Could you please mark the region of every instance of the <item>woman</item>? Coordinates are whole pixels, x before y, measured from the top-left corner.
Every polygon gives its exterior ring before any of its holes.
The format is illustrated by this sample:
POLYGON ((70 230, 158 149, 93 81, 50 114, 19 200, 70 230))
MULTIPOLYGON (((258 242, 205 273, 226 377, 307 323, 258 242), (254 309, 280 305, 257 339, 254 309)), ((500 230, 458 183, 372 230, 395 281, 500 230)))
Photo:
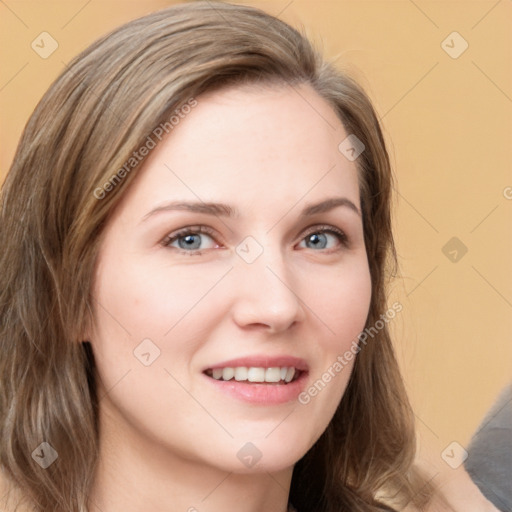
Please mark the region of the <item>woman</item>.
POLYGON ((413 470, 414 448, 413 418, 388 335, 387 323, 400 311, 401 304, 386 305, 386 283, 396 263, 390 221, 391 170, 379 123, 368 98, 355 82, 323 61, 302 35, 284 23, 253 8, 199 2, 167 9, 133 21, 94 43, 72 62, 46 93, 29 121, 2 189, 0 306, 1 330, 1 463, 16 498, 38 511, 227 510, 370 511, 400 509, 407 503, 420 505, 426 490, 413 470))

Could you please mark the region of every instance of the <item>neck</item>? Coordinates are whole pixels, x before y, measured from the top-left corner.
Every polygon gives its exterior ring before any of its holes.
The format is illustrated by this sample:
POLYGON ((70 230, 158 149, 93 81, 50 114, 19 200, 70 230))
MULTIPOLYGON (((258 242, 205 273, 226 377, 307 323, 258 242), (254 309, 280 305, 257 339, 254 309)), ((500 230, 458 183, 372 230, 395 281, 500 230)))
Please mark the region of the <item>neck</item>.
POLYGON ((241 473, 223 470, 164 447, 160 444, 152 441, 133 428, 126 425, 120 433, 119 423, 115 422, 111 414, 103 412, 100 416, 100 456, 89 501, 89 511, 94 512, 137 512, 141 510, 151 510, 155 512, 201 512, 223 510, 236 510, 240 512, 286 512, 293 468, 289 468, 276 472, 259 472, 241 473))

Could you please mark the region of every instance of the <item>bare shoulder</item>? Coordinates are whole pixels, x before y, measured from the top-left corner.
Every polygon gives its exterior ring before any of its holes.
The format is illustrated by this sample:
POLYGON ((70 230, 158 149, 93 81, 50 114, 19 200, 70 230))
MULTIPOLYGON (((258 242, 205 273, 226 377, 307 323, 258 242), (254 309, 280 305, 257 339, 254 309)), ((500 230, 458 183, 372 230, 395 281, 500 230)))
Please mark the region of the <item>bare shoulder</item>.
MULTIPOLYGON (((426 475, 430 474, 429 479, 433 486, 434 491, 428 506, 421 512, 499 512, 499 510, 489 501, 484 496, 461 464, 456 470, 449 467, 431 465, 427 466, 424 460, 420 462, 418 460, 416 464, 421 466, 426 475)), ((411 505, 405 508, 402 512, 420 512, 418 509, 411 505)))

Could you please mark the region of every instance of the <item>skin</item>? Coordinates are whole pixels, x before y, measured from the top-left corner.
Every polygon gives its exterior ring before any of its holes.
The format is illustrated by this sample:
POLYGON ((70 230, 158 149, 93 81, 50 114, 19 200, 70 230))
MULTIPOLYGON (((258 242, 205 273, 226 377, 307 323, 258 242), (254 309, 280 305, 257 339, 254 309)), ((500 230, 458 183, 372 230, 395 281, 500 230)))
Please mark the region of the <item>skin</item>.
POLYGON ((93 292, 98 305, 89 338, 92 344, 98 369, 100 405, 100 461, 91 498, 91 511, 215 511, 224 510, 285 512, 293 467, 326 429, 345 390, 355 360, 350 361, 306 406, 295 400, 275 405, 250 404, 220 392, 202 373, 204 368, 233 358, 258 354, 296 356, 308 361, 307 389, 346 351, 364 328, 372 292, 361 215, 346 205, 301 220, 302 208, 334 196, 347 198, 360 210, 357 165, 344 157, 337 147, 348 135, 332 108, 307 85, 294 89, 285 86, 232 88, 201 96, 196 107, 152 152, 108 224, 100 249, 93 292), (184 211, 162 211, 142 220, 150 211, 168 201, 224 202, 239 211, 239 216, 231 218, 184 211), (161 242, 183 227, 210 226, 214 235, 195 235, 201 251, 186 255, 182 237, 166 246, 161 242), (132 352, 146 338, 160 349, 160 356, 147 367, 132 352), (253 263, 247 263, 236 250, 247 236, 253 237, 263 252, 253 263), (236 454, 249 441, 261 452, 261 459, 253 468, 243 465, 236 454), (333 233, 319 234, 322 226, 338 228, 346 234, 348 246, 333 233), (310 241, 313 233, 318 233, 316 245, 310 241))
MULTIPOLYGON (((425 481, 429 481, 434 488, 434 493, 431 501, 422 512, 500 512, 498 508, 484 496, 478 487, 472 480, 462 464, 454 468, 450 467, 440 456, 445 444, 419 436, 420 441, 416 465, 424 476, 425 481)), ((418 512, 417 508, 411 505, 405 508, 403 512, 418 512)))
MULTIPOLYGON (((89 504, 90 512, 174 511, 207 512, 225 510, 285 512, 293 465, 323 432, 344 392, 353 363, 348 365, 307 405, 294 402, 273 406, 249 405, 226 396, 207 385, 200 371, 209 364, 254 353, 291 354, 307 359, 310 369, 307 387, 329 368, 364 326, 371 292, 360 218, 346 206, 304 221, 298 218, 303 205, 333 196, 333 190, 359 205, 355 165, 337 153, 337 144, 347 136, 332 109, 306 85, 299 94, 288 88, 228 90, 199 98, 199 105, 152 154, 108 225, 99 256, 94 292, 98 305, 93 329, 89 332, 99 373, 100 419, 100 460, 89 504), (241 210, 240 219, 225 219, 184 212, 166 212, 141 225, 139 220, 156 206, 173 199, 196 200, 198 195, 203 201, 227 202, 241 210), (202 254, 190 256, 159 244, 167 235, 186 225, 207 224, 218 232, 219 241, 204 236, 202 254), (352 246, 331 253, 305 244, 304 228, 319 224, 330 224, 347 232, 352 246), (143 366, 132 352, 144 338, 151 338, 162 353, 150 366, 143 366), (248 234, 264 247, 263 254, 249 265, 234 250, 248 234), (247 469, 235 455, 248 440, 263 453, 259 463, 247 469)), ((439 460, 440 447, 423 447, 418 463, 437 488, 427 512, 497 512, 497 508, 485 499, 462 467, 453 470, 439 460)), ((0 472, 0 502, 12 496, 14 503, 24 498, 0 472)), ((4 510, 32 510, 9 502, 4 510)), ((328 236, 328 247, 337 247, 334 237, 328 236)), ((411 504, 405 511, 418 512, 411 504)))

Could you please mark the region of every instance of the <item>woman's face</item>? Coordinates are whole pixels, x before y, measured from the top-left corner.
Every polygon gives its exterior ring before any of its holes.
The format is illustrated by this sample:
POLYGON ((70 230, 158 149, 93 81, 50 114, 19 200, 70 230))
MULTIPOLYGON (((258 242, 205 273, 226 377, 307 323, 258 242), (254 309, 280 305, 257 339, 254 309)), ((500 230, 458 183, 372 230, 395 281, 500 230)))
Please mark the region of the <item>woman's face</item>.
POLYGON ((348 135, 330 106, 308 86, 226 89, 198 97, 197 104, 152 152, 107 226, 99 255, 93 292, 96 303, 95 323, 89 338, 93 346, 99 378, 102 421, 107 422, 120 438, 139 446, 157 448, 156 453, 237 472, 274 471, 292 466, 316 441, 328 425, 345 390, 355 360, 340 359, 365 327, 371 295, 371 284, 363 233, 356 165, 337 149, 348 135))

